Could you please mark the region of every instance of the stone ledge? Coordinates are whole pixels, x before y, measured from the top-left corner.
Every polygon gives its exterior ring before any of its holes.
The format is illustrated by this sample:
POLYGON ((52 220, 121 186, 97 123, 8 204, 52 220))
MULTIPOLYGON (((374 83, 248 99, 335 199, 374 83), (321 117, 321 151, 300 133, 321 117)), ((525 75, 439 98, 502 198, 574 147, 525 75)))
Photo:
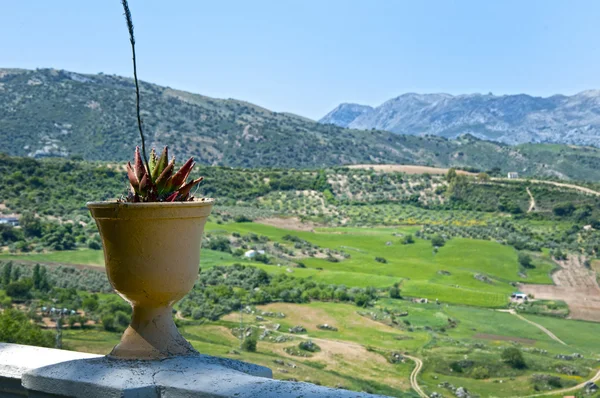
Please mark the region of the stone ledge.
POLYGON ((240 398, 261 397, 302 398, 319 397, 344 398, 375 397, 369 394, 328 388, 300 382, 288 382, 273 380, 271 370, 265 367, 234 360, 203 355, 185 356, 156 361, 118 360, 96 355, 51 349, 0 343, 0 396, 70 397, 79 398, 150 398, 233 397, 240 398))

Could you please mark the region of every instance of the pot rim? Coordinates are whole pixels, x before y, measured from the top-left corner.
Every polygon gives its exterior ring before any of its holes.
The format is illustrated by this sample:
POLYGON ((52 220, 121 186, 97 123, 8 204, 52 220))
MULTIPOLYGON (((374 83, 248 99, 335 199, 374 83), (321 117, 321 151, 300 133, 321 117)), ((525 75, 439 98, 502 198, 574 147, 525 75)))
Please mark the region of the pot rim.
POLYGON ((120 202, 116 200, 106 201, 95 201, 87 202, 85 206, 89 209, 94 208, 111 208, 115 207, 134 208, 166 208, 189 207, 202 207, 212 205, 216 202, 214 198, 197 198, 191 201, 180 202, 139 202, 135 203, 131 202, 120 202))

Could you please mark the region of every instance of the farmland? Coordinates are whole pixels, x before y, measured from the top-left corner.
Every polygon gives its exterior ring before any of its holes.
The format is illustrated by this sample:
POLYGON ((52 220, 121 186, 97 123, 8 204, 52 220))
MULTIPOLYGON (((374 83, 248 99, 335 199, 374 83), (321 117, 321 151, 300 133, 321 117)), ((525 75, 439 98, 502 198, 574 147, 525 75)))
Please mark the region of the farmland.
MULTIPOLYGON (((600 331, 599 323, 582 321, 593 296, 584 291, 578 296, 556 294, 566 282, 573 293, 585 287, 595 293, 597 284, 600 214, 598 196, 568 186, 488 178, 488 174, 422 168, 364 167, 317 170, 269 170, 203 169, 214 179, 201 189, 207 195, 224 192, 205 228, 198 281, 192 292, 177 305, 175 319, 181 331, 200 352, 250 361, 273 368, 275 377, 400 397, 416 397, 414 382, 429 396, 454 396, 460 386, 472 396, 525 396, 567 389, 595 376, 600 356, 595 339, 600 331), (525 365, 513 366, 506 358, 513 348, 520 354, 525 365), (533 294, 526 303, 509 299, 518 290, 533 294), (256 351, 243 348, 242 340, 256 339, 256 351), (422 370, 411 378, 416 360, 423 360, 422 370), (306 332, 290 333, 295 326, 301 326, 306 332), (529 212, 533 195, 536 206, 529 212)), ((0 198, 3 212, 20 215, 23 224, 18 228, 0 228, 0 307, 19 309, 51 336, 56 321, 39 312, 42 306, 73 308, 79 314, 65 319, 62 337, 64 348, 105 354, 115 345, 130 316, 130 308, 112 292, 103 270, 104 260, 96 227, 82 207, 88 185, 95 196, 97 178, 104 179, 103 196, 118 197, 123 182, 101 164, 49 162, 28 178, 0 176, 0 183, 7 187, 0 198), (23 194, 32 199, 47 195, 49 206, 23 200, 23 194), (67 166, 78 178, 66 181, 60 173, 67 166)), ((22 160, 7 158, 17 166, 22 160)))

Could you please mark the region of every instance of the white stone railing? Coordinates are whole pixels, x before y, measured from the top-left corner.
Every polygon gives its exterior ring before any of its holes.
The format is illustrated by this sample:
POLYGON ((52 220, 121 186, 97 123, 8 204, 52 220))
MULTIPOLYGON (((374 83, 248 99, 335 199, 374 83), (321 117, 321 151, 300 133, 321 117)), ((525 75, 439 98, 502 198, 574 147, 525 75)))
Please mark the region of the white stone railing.
POLYGON ((178 357, 157 361, 118 360, 91 354, 21 345, 0 343, 0 398, 28 397, 43 398, 73 397, 80 398, 182 398, 203 397, 210 398, 225 397, 248 398, 252 397, 269 398, 273 397, 290 398, 328 397, 332 398, 377 397, 369 394, 328 388, 301 382, 289 382, 273 380, 271 370, 265 367, 234 360, 203 355, 178 357))

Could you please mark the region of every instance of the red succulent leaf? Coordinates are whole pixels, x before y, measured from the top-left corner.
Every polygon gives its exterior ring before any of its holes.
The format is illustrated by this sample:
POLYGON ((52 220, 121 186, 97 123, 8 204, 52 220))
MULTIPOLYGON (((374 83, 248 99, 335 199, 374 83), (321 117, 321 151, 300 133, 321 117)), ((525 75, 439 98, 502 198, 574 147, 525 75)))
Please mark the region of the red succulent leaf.
POLYGON ((183 166, 182 166, 176 174, 171 177, 169 184, 171 188, 180 188, 184 184, 187 177, 191 171, 195 164, 192 156, 183 166))
POLYGON ((146 196, 147 192, 151 185, 151 181, 150 183, 147 173, 146 175, 145 173, 140 182, 139 187, 139 191, 142 195, 146 196))
POLYGON ((140 181, 141 181, 146 172, 141 156, 140 152, 139 147, 136 147, 135 154, 135 161, 134 166, 135 174, 139 182, 140 181))
POLYGON ((201 177, 197 179, 192 181, 180 188, 177 192, 184 198, 188 196, 192 188, 198 184, 203 180, 203 177, 201 177))
POLYGON ((156 163, 156 165, 152 171, 151 170, 153 180, 156 181, 156 180, 166 168, 168 165, 168 148, 166 145, 160 157, 156 163))
POLYGON ((127 173, 129 181, 134 192, 138 192, 139 188, 139 182, 132 167, 130 162, 128 162, 127 167, 127 173))
POLYGON ((174 202, 179 194, 177 191, 169 195, 165 200, 167 202, 174 202))

